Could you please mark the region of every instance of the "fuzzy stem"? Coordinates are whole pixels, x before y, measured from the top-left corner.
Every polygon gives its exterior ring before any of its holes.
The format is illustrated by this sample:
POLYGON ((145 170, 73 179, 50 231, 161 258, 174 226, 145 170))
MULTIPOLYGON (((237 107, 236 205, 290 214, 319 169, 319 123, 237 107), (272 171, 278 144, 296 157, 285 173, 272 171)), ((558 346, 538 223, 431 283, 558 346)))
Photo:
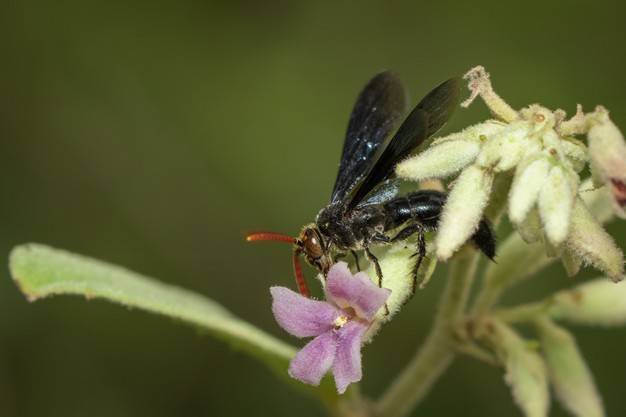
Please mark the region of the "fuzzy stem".
POLYGON ((376 415, 382 417, 402 417, 411 411, 425 396, 429 392, 433 385, 448 367, 456 355, 455 349, 454 326, 462 316, 466 306, 470 288, 475 276, 479 255, 475 253, 461 253, 450 265, 449 274, 445 290, 441 297, 432 329, 425 342, 402 372, 378 401, 376 415))
POLYGON ((457 345, 456 349, 459 353, 470 357, 487 364, 498 367, 502 365, 500 363, 494 354, 474 343, 464 343, 457 345))
POLYGON ((373 417, 373 410, 371 402, 361 395, 359 384, 351 384, 349 387, 344 396, 342 396, 340 400, 333 403, 327 403, 326 405, 331 417, 373 417))
POLYGON ((539 271, 554 262, 557 258, 546 257, 544 245, 540 244, 528 244, 522 240, 520 236, 514 232, 500 244, 499 254, 496 263, 489 264, 484 272, 483 286, 476 298, 472 310, 476 315, 485 314, 493 307, 504 292, 514 285, 533 276, 539 271))

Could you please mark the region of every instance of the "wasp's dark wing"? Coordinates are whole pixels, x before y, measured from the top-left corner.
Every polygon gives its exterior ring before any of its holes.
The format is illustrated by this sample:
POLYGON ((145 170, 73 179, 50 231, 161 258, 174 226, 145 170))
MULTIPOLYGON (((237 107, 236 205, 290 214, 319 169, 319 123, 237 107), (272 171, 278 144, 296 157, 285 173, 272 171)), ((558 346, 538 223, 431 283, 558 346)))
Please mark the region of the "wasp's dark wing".
POLYGON ((423 98, 405 120, 391 140, 381 146, 375 157, 375 162, 365 178, 354 189, 348 203, 349 208, 355 207, 364 198, 380 183, 393 175, 393 168, 399 161, 407 156, 430 136, 437 132, 448 120, 458 104, 460 93, 460 80, 455 78, 442 83, 423 98))
POLYGON ((363 179, 373 166, 377 152, 385 140, 397 127, 406 110, 406 92, 401 82, 393 73, 384 72, 375 76, 365 87, 360 94, 352 111, 344 143, 339 169, 331 198, 331 203, 343 201, 363 179))
MULTIPOLYGON (((433 135, 442 128, 449 119, 458 106, 460 99, 461 79, 455 77, 444 82, 434 89, 421 100, 415 108, 420 109, 425 111, 428 117, 428 125, 427 138, 433 135)), ((414 145, 419 147, 419 144, 414 145)))

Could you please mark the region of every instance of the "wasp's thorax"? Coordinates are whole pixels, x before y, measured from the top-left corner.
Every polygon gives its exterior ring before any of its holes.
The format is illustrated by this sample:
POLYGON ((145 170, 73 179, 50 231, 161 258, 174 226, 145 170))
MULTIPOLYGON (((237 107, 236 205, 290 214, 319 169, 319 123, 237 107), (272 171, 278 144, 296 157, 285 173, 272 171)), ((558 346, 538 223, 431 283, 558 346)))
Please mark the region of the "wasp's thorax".
POLYGON ((331 204, 322 209, 318 214, 316 220, 316 225, 321 234, 326 237, 326 245, 329 249, 331 245, 336 249, 343 250, 347 250, 354 247, 356 240, 354 233, 354 228, 347 216, 345 205, 339 204, 331 204))

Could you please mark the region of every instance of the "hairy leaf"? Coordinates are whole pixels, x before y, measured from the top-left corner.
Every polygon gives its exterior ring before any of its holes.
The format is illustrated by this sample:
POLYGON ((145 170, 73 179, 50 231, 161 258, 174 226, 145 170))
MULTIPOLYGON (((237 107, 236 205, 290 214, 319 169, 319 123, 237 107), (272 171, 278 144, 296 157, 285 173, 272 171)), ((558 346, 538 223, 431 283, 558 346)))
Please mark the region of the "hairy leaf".
MULTIPOLYGON (((37 244, 29 244, 15 247, 10 256, 10 269, 13 279, 30 302, 53 295, 62 294, 84 295, 87 299, 100 298, 132 308, 137 308, 179 320, 194 325, 259 360, 280 376, 290 380, 287 376, 288 363, 296 352, 295 348, 266 333, 253 325, 235 316, 219 304, 204 296, 175 286, 169 285, 117 266, 83 256, 37 244)), ((330 384, 324 384, 323 392, 317 392, 330 402, 335 395, 330 384)))

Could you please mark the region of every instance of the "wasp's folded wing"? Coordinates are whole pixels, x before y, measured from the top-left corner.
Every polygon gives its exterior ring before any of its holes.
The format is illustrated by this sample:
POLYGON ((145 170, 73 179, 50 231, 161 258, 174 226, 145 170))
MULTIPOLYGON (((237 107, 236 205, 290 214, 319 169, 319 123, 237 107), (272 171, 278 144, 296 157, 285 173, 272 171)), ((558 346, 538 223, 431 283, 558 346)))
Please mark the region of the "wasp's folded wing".
POLYGON ((392 178, 381 183, 372 190, 357 206, 358 208, 370 205, 386 203, 397 196, 400 190, 400 186, 401 180, 397 178, 392 178))
POLYGON ((460 83, 458 79, 454 78, 441 84, 424 97, 417 105, 402 124, 392 139, 380 146, 375 158, 375 162, 365 178, 356 186, 348 200, 348 207, 355 207, 381 182, 393 176, 393 169, 398 162, 406 157, 428 138, 439 130, 451 116, 458 103, 460 95, 460 83))
POLYGON ((344 143, 338 174, 331 197, 331 203, 343 201, 364 178, 371 171, 377 152, 387 137, 396 129, 406 110, 406 93, 401 81, 393 74, 389 72, 383 72, 374 77, 365 87, 359 96, 352 111, 344 143))
MULTIPOLYGON (((424 111, 428 118, 428 129, 426 137, 430 137, 440 130, 451 117, 458 106, 460 100, 461 82, 461 78, 455 77, 444 82, 434 89, 428 94, 417 104, 416 109, 420 109, 424 111)), ((419 147, 419 144, 414 145, 419 147)))

